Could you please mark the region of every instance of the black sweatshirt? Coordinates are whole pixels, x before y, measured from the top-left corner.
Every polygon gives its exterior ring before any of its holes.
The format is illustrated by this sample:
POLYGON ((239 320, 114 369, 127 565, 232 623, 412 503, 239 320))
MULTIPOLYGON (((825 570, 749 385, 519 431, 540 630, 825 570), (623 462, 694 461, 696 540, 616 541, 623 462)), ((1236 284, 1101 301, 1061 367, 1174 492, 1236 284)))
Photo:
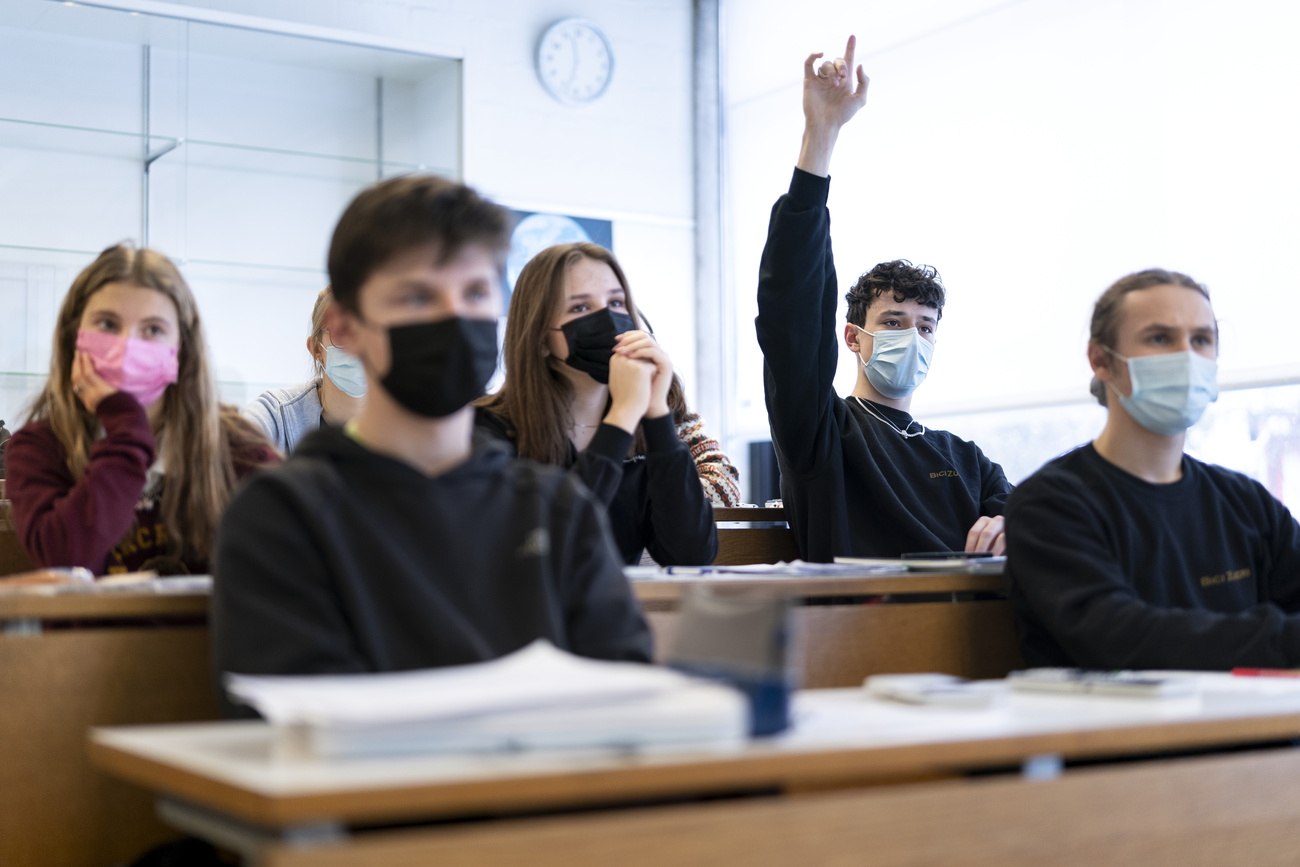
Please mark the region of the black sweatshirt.
MULTIPOLYGON (((1002 470, 973 444, 944 431, 926 430, 925 435, 906 438, 867 411, 856 398, 842 399, 833 391, 840 344, 836 313, 839 288, 832 255, 827 200, 830 180, 795 169, 789 192, 774 204, 759 275, 757 333, 764 356, 765 391, 769 420, 780 471, 785 514, 805 560, 830 561, 836 556, 897 556, 904 553, 964 549, 967 533, 979 517, 1000 515, 1011 487, 1002 470)), ((871 402, 871 409, 905 431, 913 418, 907 413, 871 402)))
POLYGON ((499 657, 544 636, 559 648, 596 659, 650 661, 651 639, 639 605, 623 575, 601 507, 583 487, 563 472, 513 458, 493 440, 479 437, 468 461, 433 479, 401 461, 369 451, 338 428, 325 427, 306 436, 283 466, 258 475, 235 496, 223 516, 215 546, 214 619, 215 660, 218 671, 261 674, 314 674, 393 671, 471 663, 499 657))
MULTIPOLYGON (((572 449, 566 466, 606 507, 616 544, 625 563, 638 564, 644 548, 660 565, 707 565, 715 559, 718 544, 712 506, 703 489, 690 451, 677 435, 671 413, 660 418, 643 420, 641 425, 645 438, 647 455, 626 459, 634 437, 618 427, 602 423, 584 451, 572 449)), ((515 433, 510 420, 480 407, 476 414, 476 426, 515 449, 515 433)))
POLYGON ((1172 484, 1150 484, 1107 462, 1090 443, 1047 464, 1017 488, 1007 507, 1008 585, 1026 664, 1107 669, 1143 668, 1217 670, 1237 666, 1300 667, 1300 593, 1300 528, 1287 509, 1260 484, 1243 475, 1182 456, 1182 479, 1172 484))

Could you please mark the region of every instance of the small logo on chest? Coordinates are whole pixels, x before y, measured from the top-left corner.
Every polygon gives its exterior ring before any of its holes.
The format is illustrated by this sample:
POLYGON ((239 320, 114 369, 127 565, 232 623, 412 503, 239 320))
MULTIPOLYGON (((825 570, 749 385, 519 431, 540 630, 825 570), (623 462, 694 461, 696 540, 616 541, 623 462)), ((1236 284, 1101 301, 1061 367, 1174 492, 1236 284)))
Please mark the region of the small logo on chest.
POLYGON ((960 478, 959 472, 953 469, 930 472, 930 479, 945 478, 960 478))
POLYGON ((535 557, 543 557, 550 554, 550 540, 549 533, 545 528, 539 527, 530 531, 516 552, 516 557, 520 559, 535 557))

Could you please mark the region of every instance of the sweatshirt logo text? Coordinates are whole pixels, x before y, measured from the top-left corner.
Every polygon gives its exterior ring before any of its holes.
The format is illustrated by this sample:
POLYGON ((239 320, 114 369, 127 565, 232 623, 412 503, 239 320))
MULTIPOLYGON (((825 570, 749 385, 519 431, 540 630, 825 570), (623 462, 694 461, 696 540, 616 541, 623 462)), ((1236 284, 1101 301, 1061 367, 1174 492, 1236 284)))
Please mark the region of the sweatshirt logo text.
POLYGON ((1222 584, 1243 580, 1251 576, 1251 569, 1244 568, 1208 576, 1202 576, 1199 580, 1200 586, 1206 588, 1222 584))

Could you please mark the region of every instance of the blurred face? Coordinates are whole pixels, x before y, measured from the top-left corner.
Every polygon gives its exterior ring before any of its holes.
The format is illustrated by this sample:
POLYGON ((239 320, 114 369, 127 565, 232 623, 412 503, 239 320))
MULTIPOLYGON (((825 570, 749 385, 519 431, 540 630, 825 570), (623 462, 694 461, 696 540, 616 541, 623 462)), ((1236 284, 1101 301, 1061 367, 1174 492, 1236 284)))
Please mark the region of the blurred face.
POLYGON ((547 345, 552 355, 562 360, 568 357, 568 347, 563 333, 559 329, 566 323, 607 307, 617 313, 628 313, 626 293, 612 268, 605 262, 587 258, 581 258, 566 270, 564 300, 548 334, 547 345))
MULTIPOLYGON (((1211 360, 1217 360, 1218 340, 1216 323, 1210 301, 1197 291, 1176 285, 1161 285, 1128 293, 1121 301, 1119 324, 1112 349, 1120 355, 1131 358, 1168 353, 1191 351, 1211 360)), ((1089 351, 1095 375, 1127 398, 1132 392, 1127 364, 1094 345, 1089 351)))
POLYGON ((155 342, 172 347, 180 347, 180 332, 177 309, 171 298, 159 291, 124 282, 113 282, 104 285, 91 296, 84 309, 78 327, 82 330, 155 342))
POLYGON ((494 255, 485 248, 472 245, 463 249, 448 261, 437 264, 435 247, 416 248, 397 255, 371 274, 361 288, 358 300, 361 316, 335 307, 330 314, 330 337, 335 344, 360 358, 370 374, 379 380, 388 373, 390 365, 389 327, 435 322, 454 317, 489 320, 499 319, 502 311, 500 277, 494 255))

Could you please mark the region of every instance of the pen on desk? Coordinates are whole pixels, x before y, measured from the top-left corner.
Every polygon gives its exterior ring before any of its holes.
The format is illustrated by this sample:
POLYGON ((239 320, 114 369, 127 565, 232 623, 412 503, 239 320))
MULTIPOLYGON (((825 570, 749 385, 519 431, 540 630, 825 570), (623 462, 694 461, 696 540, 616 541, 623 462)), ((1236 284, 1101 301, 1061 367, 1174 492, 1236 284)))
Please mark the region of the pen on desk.
POLYGON ((1235 676, 1252 677, 1273 677, 1300 678, 1300 670, 1288 669, 1246 668, 1233 668, 1230 673, 1235 676))
POLYGON ((694 567, 668 566, 663 568, 666 574, 675 575, 698 575, 713 574, 714 570, 709 567, 694 567))

